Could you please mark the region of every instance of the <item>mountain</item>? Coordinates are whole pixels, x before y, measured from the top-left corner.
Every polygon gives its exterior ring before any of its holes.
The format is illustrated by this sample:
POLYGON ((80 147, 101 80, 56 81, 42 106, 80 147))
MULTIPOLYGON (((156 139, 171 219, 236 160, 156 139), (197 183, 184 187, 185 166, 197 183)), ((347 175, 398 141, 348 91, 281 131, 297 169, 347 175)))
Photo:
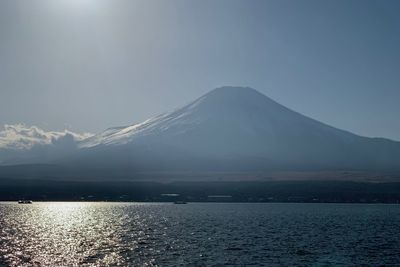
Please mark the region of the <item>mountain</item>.
POLYGON ((191 103, 177 110, 154 117, 141 123, 126 127, 110 128, 104 132, 86 139, 79 143, 80 153, 75 157, 70 159, 69 164, 79 164, 87 166, 100 166, 105 169, 112 167, 124 168, 135 171, 245 171, 286 170, 398 170, 400 166, 400 143, 382 138, 366 138, 327 125, 297 113, 281 105, 253 89, 241 87, 222 87, 213 90, 191 103))
POLYGON ((189 104, 174 111, 157 116, 136 125, 110 128, 101 133, 82 139, 68 135, 64 138, 52 139, 41 146, 36 146, 11 154, 8 150, 0 149, 0 160, 6 156, 8 165, 24 163, 30 165, 0 167, 0 177, 24 177, 29 178, 54 177, 69 179, 131 179, 168 177, 173 180, 179 175, 185 179, 205 179, 219 177, 231 179, 270 178, 275 179, 357 179, 378 180, 388 174, 400 175, 400 142, 379 138, 368 138, 335 128, 307 117, 285 107, 253 89, 241 87, 222 87, 213 90, 189 104))

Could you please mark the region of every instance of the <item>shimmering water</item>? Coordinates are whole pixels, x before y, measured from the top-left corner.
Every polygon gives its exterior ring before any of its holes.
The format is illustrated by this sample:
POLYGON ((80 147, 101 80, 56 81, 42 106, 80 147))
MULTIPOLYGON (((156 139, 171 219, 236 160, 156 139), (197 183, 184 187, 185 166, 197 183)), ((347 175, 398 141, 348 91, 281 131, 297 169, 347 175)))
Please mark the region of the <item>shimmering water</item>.
POLYGON ((20 205, 12 203, 0 203, 0 265, 11 266, 144 266, 292 266, 377 266, 400 266, 400 205, 290 204, 191 204, 185 205, 163 204, 87 203, 35 203, 31 205, 20 205))

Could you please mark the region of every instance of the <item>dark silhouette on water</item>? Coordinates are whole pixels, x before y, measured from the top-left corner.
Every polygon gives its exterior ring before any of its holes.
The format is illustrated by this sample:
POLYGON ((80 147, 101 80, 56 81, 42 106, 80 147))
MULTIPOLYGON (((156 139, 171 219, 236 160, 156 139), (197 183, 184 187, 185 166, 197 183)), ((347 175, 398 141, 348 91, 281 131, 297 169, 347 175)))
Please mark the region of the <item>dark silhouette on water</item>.
POLYGON ((174 204, 187 204, 187 202, 180 200, 176 201, 175 200, 174 204))
POLYGON ((32 204, 32 200, 20 200, 19 199, 18 204, 32 204))

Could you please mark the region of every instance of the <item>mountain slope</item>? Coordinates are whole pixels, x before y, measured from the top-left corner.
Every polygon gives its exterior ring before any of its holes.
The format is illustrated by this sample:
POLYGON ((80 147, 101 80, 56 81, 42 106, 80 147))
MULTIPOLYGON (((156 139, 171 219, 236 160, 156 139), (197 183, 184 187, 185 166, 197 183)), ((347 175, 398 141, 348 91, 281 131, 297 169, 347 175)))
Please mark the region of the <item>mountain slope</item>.
POLYGON ((319 170, 323 169, 380 170, 398 170, 400 165, 400 143, 384 139, 365 138, 321 123, 286 108, 253 89, 240 87, 221 87, 210 92, 184 107, 148 120, 142 123, 127 127, 113 128, 83 141, 78 145, 81 149, 79 155, 70 160, 68 164, 80 164, 88 166, 98 166, 106 169, 110 167, 126 168, 133 171, 197 170, 210 171, 258 171, 274 169, 285 170, 319 170))

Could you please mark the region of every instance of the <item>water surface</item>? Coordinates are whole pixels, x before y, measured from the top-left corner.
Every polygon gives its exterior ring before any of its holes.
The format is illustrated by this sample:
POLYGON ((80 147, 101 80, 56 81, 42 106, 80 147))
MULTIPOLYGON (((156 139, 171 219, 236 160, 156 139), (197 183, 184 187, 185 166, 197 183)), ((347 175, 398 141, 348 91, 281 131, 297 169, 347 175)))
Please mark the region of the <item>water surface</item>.
POLYGON ((110 265, 133 266, 292 266, 363 266, 400 265, 400 205, 310 204, 201 204, 176 205, 167 203, 54 203, 48 202, 29 205, 20 205, 13 203, 0 203, 0 266, 106 266, 110 265))

